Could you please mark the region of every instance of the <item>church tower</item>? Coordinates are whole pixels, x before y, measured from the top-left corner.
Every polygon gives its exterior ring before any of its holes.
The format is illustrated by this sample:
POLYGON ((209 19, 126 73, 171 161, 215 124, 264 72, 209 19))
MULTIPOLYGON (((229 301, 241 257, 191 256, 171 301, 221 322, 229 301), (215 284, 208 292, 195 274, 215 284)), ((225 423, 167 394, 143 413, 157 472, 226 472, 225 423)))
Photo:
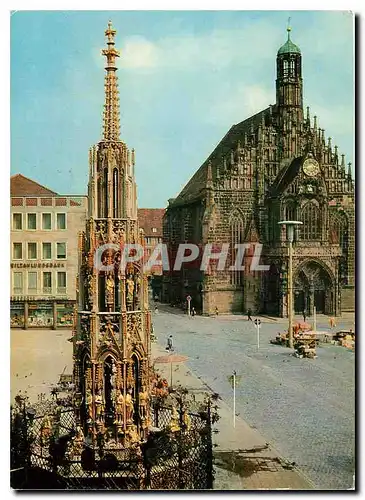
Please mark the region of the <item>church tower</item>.
POLYGON ((287 29, 288 34, 288 38, 285 44, 278 50, 277 57, 276 101, 276 105, 278 116, 278 126, 285 132, 290 131, 292 127, 301 127, 303 120, 303 92, 302 69, 302 60, 300 48, 292 42, 290 36, 291 29, 289 25, 287 29))
POLYGON ((147 279, 143 272, 143 261, 126 262, 125 245, 142 244, 142 237, 138 225, 135 174, 134 176, 135 155, 120 138, 120 117, 116 60, 121 54, 116 50, 114 39, 116 32, 109 21, 106 32, 107 46, 102 52, 106 59, 105 94, 103 121, 103 136, 100 142, 91 148, 89 154, 89 212, 85 233, 80 234, 79 244, 78 306, 73 338, 74 378, 79 423, 93 441, 100 435, 124 446, 146 439, 149 422, 149 401, 150 313, 148 309, 147 279))

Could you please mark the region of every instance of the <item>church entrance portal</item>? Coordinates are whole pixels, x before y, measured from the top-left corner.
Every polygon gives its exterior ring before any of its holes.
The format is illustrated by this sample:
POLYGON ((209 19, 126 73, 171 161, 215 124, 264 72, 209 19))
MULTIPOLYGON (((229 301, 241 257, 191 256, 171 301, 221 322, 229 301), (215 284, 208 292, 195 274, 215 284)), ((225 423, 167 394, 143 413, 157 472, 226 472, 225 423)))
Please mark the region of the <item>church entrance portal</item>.
POLYGON ((334 284, 328 272, 317 262, 311 261, 304 264, 294 275, 293 287, 294 297, 294 309, 296 314, 302 314, 304 310, 309 315, 312 317, 315 305, 317 314, 333 314, 334 306, 333 302, 334 290, 334 284))

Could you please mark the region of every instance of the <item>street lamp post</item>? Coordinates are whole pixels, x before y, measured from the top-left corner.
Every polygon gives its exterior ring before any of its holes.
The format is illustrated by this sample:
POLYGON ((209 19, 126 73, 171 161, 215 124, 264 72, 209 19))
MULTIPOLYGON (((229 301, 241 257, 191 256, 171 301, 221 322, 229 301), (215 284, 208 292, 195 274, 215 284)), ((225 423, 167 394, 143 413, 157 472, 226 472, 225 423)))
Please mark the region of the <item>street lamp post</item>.
POLYGON ((304 224, 300 221, 281 221, 277 223, 280 225, 285 225, 287 228, 287 236, 289 252, 288 280, 288 321, 289 347, 293 349, 293 279, 292 268, 293 248, 294 230, 294 226, 304 224))

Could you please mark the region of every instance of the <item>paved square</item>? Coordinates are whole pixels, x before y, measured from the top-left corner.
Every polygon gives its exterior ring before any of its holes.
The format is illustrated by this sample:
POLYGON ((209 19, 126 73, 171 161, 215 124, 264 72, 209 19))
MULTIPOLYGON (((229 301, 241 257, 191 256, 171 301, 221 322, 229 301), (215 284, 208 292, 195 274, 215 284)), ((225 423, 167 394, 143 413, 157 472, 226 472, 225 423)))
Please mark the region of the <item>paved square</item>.
MULTIPOLYGON (((198 317, 190 318, 162 306, 162 310, 153 316, 154 329, 160 344, 165 344, 167 335, 173 335, 176 352, 189 356, 188 366, 232 407, 232 390, 227 379, 234 369, 242 378, 237 390, 237 411, 244 420, 254 427, 286 458, 293 462, 321 489, 342 489, 351 487, 355 466, 355 354, 342 347, 324 344, 317 349, 317 359, 300 359, 292 356, 289 349, 268 343, 280 331, 285 331, 285 322, 262 322, 260 346, 258 351, 256 331, 253 324, 245 319, 221 317, 209 318, 198 317)), ((327 320, 318 321, 318 329, 327 329, 327 320)))
MULTIPOLYGON (((234 369, 242 378, 237 390, 237 412, 251 427, 255 427, 284 457, 293 462, 321 489, 343 489, 351 487, 354 472, 355 438, 355 354, 341 347, 326 345, 318 348, 316 360, 291 357, 289 349, 269 344, 269 340, 279 331, 285 331, 285 323, 262 322, 260 346, 258 351, 256 332, 253 324, 240 317, 190 318, 173 309, 161 307, 158 314, 153 314, 154 329, 160 345, 164 347, 168 335, 172 334, 176 351, 189 357, 187 366, 216 392, 232 408, 232 390, 227 379, 234 369)), ((70 330, 11 330, 11 395, 13 399, 19 390, 27 391, 31 400, 36 401, 39 393, 48 393, 63 371, 72 373, 72 344, 66 341, 71 335, 70 330)), ((319 329, 328 327, 318 322, 319 329)), ((178 379, 178 370, 173 378, 178 379)))

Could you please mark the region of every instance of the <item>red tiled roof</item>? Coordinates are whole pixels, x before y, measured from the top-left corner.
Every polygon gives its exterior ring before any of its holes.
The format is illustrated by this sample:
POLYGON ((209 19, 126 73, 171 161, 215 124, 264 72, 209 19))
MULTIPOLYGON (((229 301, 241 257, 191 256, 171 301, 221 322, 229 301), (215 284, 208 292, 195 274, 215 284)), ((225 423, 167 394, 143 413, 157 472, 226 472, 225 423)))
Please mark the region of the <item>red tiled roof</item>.
POLYGON ((11 176, 10 183, 10 190, 11 196, 28 196, 57 195, 57 193, 28 178, 19 173, 15 175, 11 176))
POLYGON ((162 227, 164 212, 165 214, 165 209, 146 209, 142 208, 138 209, 138 213, 139 227, 144 230, 145 236, 156 237, 162 237, 162 227), (156 228, 157 230, 156 232, 152 232, 152 228, 156 228))

